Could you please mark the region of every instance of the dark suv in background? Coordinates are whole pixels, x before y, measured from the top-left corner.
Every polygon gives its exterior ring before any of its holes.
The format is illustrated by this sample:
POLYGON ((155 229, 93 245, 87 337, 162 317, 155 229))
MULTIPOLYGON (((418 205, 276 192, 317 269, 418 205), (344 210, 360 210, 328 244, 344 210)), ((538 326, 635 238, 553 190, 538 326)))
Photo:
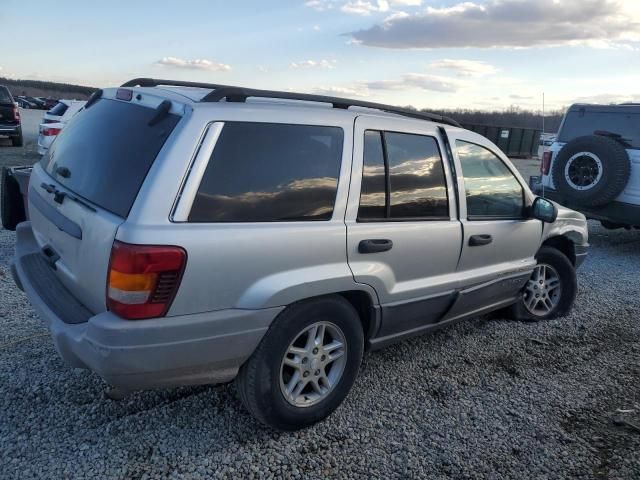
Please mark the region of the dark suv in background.
POLYGON ((18 147, 23 145, 23 140, 20 115, 17 105, 8 89, 4 86, 0 86, 0 136, 10 136, 13 146, 18 147))

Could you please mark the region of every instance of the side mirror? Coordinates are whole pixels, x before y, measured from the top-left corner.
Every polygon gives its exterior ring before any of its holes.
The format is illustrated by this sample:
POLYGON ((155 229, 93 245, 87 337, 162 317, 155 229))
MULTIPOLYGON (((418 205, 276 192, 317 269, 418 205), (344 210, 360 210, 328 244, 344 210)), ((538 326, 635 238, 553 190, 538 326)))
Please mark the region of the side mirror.
POLYGON ((550 201, 546 199, 541 197, 537 197, 534 201, 531 209, 532 217, 546 223, 553 223, 556 219, 558 214, 558 210, 556 205, 550 201))

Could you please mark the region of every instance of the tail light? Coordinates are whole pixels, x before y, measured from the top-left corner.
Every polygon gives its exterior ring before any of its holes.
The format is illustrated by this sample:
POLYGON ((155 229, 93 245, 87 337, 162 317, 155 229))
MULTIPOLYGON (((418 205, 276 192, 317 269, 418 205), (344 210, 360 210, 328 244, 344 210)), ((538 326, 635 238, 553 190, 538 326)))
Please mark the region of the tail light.
POLYGON ((544 151, 543 156, 541 164, 541 172, 544 176, 549 174, 552 156, 552 152, 550 151, 544 151))
POLYGON ((179 247, 171 246, 158 246, 134 245, 115 241, 111 253, 107 291, 107 303, 108 309, 123 318, 131 320, 165 316, 178 289, 186 263, 187 254, 185 250, 179 247))
POLYGON ((14 104, 13 110, 14 120, 17 122, 21 121, 20 120, 20 114, 18 106, 14 104))
POLYGON ((56 136, 61 132, 61 128, 43 127, 41 130, 42 135, 47 136, 56 136))

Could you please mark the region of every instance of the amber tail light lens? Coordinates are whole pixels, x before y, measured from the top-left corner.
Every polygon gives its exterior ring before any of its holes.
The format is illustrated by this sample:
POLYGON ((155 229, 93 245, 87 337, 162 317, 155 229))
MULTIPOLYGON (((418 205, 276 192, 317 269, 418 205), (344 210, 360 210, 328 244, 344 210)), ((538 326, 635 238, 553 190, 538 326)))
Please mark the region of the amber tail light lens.
POLYGON ((161 317, 166 314, 177 292, 186 263, 187 255, 184 249, 174 246, 162 246, 136 245, 115 241, 112 247, 107 286, 107 306, 110 311, 125 319, 134 320, 161 317))

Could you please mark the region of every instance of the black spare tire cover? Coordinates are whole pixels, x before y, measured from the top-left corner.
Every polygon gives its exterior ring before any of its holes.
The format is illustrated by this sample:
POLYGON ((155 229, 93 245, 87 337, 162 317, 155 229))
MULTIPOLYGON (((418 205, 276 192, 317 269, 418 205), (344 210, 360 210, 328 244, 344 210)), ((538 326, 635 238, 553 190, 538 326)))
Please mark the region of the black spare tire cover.
POLYGON ((18 182, 14 177, 10 175, 8 168, 1 166, 0 173, 0 186, 1 190, 0 207, 0 218, 5 229, 11 230, 15 230, 17 225, 26 219, 25 217, 24 204, 20 189, 18 182))
POLYGON ((631 167, 629 156, 624 146, 617 141, 609 137, 594 135, 589 135, 577 138, 567 143, 558 154, 553 164, 552 175, 555 188, 562 195, 581 205, 595 207, 607 204, 614 200, 624 189, 630 177, 631 167))

